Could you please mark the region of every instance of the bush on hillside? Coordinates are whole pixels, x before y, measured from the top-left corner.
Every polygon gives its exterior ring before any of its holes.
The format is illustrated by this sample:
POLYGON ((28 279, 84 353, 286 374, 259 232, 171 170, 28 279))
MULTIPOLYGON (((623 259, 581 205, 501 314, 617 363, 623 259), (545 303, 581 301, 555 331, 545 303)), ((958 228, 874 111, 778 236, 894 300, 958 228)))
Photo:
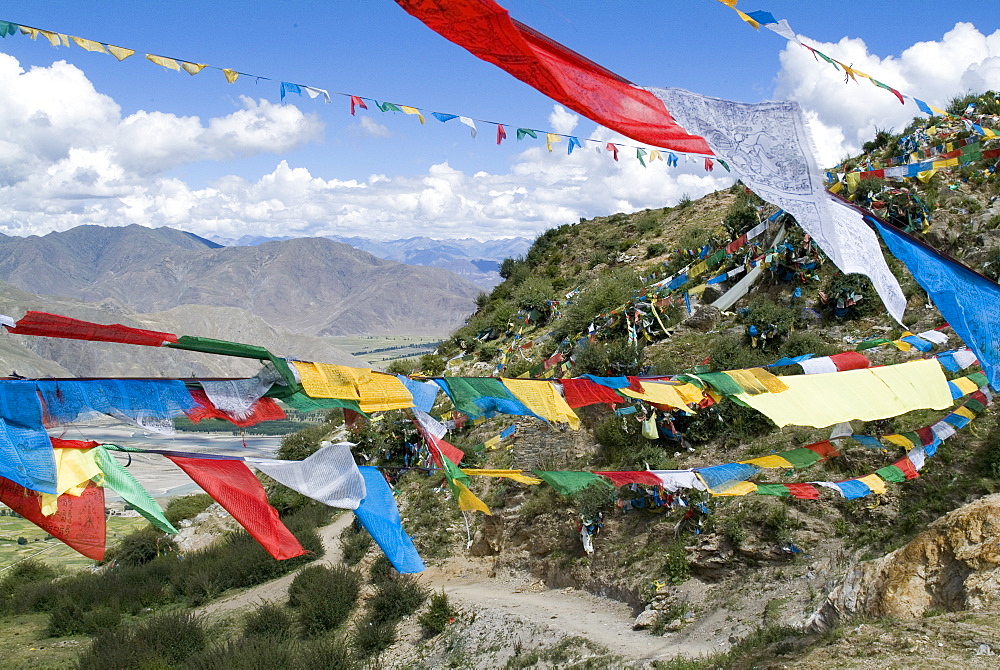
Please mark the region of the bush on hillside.
POLYGON ((353 566, 361 561, 373 545, 373 540, 366 530, 351 523, 341 534, 340 539, 342 546, 342 553, 344 562, 349 566, 353 566))
POLYGON ((51 584, 57 575, 56 571, 50 566, 35 558, 31 558, 19 562, 9 569, 0 581, 0 611, 7 613, 20 613, 34 610, 34 600, 40 592, 52 593, 51 584))
POLYGON ((402 575, 397 578, 387 580, 376 584, 375 594, 368 600, 366 620, 373 623, 388 622, 394 622, 417 611, 425 600, 427 596, 426 592, 411 575, 402 575))
POLYGON ((312 637, 337 628, 347 619, 357 602, 361 584, 360 575, 343 566, 337 566, 330 568, 322 566, 312 566, 301 571, 295 578, 289 588, 289 604, 296 609, 300 632, 303 637, 312 637))
POLYGON ((106 670, 110 668, 171 668, 184 664, 191 656, 205 648, 208 638, 202 621, 190 613, 176 612, 155 615, 129 626, 104 629, 97 634, 87 651, 79 659, 78 670, 106 670))
POLYGON ((638 375, 642 366, 642 353, 637 344, 633 344, 624 339, 613 339, 606 341, 597 341, 588 343, 586 347, 578 347, 577 352, 574 356, 574 375, 592 374, 598 376, 621 376, 638 375))
POLYGON ((270 638, 274 640, 290 639, 293 622, 291 617, 284 607, 271 602, 261 602, 245 618, 243 628, 243 638, 247 639, 256 638, 270 638))
POLYGON ((443 587, 439 593, 434 593, 431 597, 431 604, 427 611, 419 616, 418 621, 424 629, 425 634, 429 637, 442 633, 450 622, 455 618, 456 612, 452 608, 443 587))
POLYGON ((125 536, 118 544, 106 553, 105 562, 120 565, 142 565, 151 561, 159 556, 176 550, 176 546, 172 538, 167 534, 151 526, 147 526, 125 536))
POLYGON ((634 297, 641 288, 642 283, 637 274, 629 268, 623 268, 599 278, 581 291, 571 304, 567 306, 563 317, 557 324, 554 333, 557 339, 574 336, 584 333, 589 324, 600 314, 622 306, 634 297))

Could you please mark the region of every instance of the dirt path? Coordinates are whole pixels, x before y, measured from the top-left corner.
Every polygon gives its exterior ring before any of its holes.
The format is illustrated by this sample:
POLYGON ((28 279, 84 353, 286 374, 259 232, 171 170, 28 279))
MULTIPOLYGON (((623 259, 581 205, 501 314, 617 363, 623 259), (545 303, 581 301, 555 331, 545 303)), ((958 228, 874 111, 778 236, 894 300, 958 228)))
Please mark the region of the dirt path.
MULTIPOLYGON (((449 560, 441 566, 431 567, 419 575, 420 582, 430 589, 438 590, 442 588, 455 603, 467 611, 482 614, 489 612, 492 619, 499 621, 512 617, 549 631, 556 636, 582 636, 605 647, 611 652, 640 662, 671 659, 678 655, 693 656, 717 651, 708 643, 676 642, 667 637, 658 637, 630 628, 634 617, 630 608, 623 603, 573 589, 548 590, 524 581, 498 579, 489 576, 490 564, 482 560, 462 557, 449 560)), ((248 609, 263 601, 283 602, 297 571, 275 580, 213 602, 195 611, 204 616, 217 616, 248 609)), ((325 556, 308 565, 334 565, 342 560, 340 533, 353 521, 353 515, 345 513, 319 531, 325 548, 325 556)))
MULTIPOLYGON (((225 598, 213 602, 195 611, 196 614, 209 616, 228 613, 237 610, 247 609, 263 601, 284 602, 287 598, 288 588, 298 571, 294 571, 277 579, 225 598)), ((354 520, 354 514, 342 513, 334 522, 318 530, 325 549, 324 556, 304 567, 319 565, 336 565, 342 560, 342 548, 339 539, 341 532, 354 520)))
POLYGON ((634 616, 630 607, 618 601, 595 596, 584 591, 569 588, 555 590, 486 576, 486 565, 477 565, 476 559, 456 559, 444 567, 430 568, 420 575, 420 581, 433 590, 444 588, 447 595, 469 611, 480 612, 487 609, 510 615, 566 636, 581 636, 606 647, 611 652, 639 662, 672 659, 678 655, 693 656, 719 651, 709 643, 675 642, 669 636, 660 637, 631 629, 634 616))

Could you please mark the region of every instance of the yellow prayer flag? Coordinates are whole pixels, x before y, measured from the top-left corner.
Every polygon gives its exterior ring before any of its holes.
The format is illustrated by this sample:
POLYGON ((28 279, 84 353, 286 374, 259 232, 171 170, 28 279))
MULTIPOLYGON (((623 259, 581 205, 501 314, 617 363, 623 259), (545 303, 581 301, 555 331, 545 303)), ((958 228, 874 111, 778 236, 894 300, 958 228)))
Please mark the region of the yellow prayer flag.
POLYGON ((967 377, 962 377, 950 381, 961 390, 963 395, 966 395, 974 392, 978 390, 978 386, 967 377))
POLYGON ((534 485, 541 484, 543 480, 537 478, 526 474, 522 470, 464 469, 463 467, 462 472, 468 475, 473 476, 499 477, 510 479, 517 482, 529 485, 534 485))
POLYGON ((757 485, 751 482, 739 482, 729 488, 719 491, 710 490, 709 492, 715 496, 744 496, 757 491, 757 485))
POLYGON ((115 57, 118 61, 122 61, 127 58, 135 54, 135 50, 111 45, 107 45, 108 52, 115 57))
POLYGON ((944 168, 957 166, 959 163, 959 157, 954 158, 946 159, 945 160, 933 161, 932 165, 935 170, 944 168))
POLYGON ((107 53, 104 47, 101 43, 91 40, 74 36, 70 37, 79 47, 89 51, 103 53, 107 53))
POLYGON ((688 292, 693 295, 699 296, 707 289, 708 285, 707 283, 690 288, 688 292))
POLYGON ((147 54, 146 59, 154 63, 163 67, 177 71, 180 71, 180 65, 173 59, 155 55, 147 54))
POLYGON ((845 181, 847 184, 849 193, 853 194, 856 190, 860 181, 860 172, 850 172, 845 175, 845 181))
POLYGON ((87 484, 92 478, 100 476, 102 472, 96 462, 96 458, 93 449, 78 449, 61 448, 53 449, 57 474, 56 495, 42 493, 42 505, 41 510, 44 516, 50 516, 58 511, 57 500, 59 495, 66 494, 77 496, 81 495, 87 484))
POLYGON ((755 29, 759 29, 759 23, 748 15, 738 9, 737 10, 734 5, 733 9, 740 17, 742 19, 749 24, 755 29))
POLYGON ((180 67, 191 75, 197 74, 203 69, 208 66, 207 64, 203 64, 180 61, 180 67))
POLYGON ((425 123, 425 118, 418 109, 410 106, 400 105, 400 110, 409 115, 416 115, 418 118, 420 123, 423 124, 425 123))
MULTIPOLYGON (((25 26, 18 26, 22 34, 27 35, 33 40, 36 40, 40 33, 39 29, 34 28, 25 26)), ((58 44, 53 45, 58 47, 58 44)))
POLYGON ((663 405, 676 408, 686 409, 686 401, 678 391, 678 387, 667 383, 659 383, 647 381, 642 381, 643 392, 637 392, 627 388, 616 389, 621 394, 626 396, 643 400, 658 405, 663 405))
POLYGON ((690 267, 688 271, 688 276, 692 278, 701 274, 707 271, 708 267, 706 260, 702 260, 690 267))
POLYGON ((843 188, 843 183, 838 181, 831 185, 828 189, 831 193, 839 193, 843 188))
POLYGON ((555 388, 555 384, 551 382, 508 378, 502 378, 502 383, 515 397, 536 414, 549 421, 564 423, 568 423, 571 429, 576 430, 580 428, 580 420, 555 388))
POLYGON ((954 410, 953 413, 971 420, 976 418, 977 415, 966 407, 962 406, 964 407, 959 407, 954 410))
POLYGON ((779 455, 774 454, 766 456, 760 457, 745 461, 741 461, 741 463, 753 465, 762 468, 775 468, 786 469, 795 467, 792 463, 779 455))
POLYGON ((323 363, 317 363, 298 361, 290 361, 299 373, 302 385, 307 395, 316 398, 331 398, 351 400, 361 400, 358 384, 370 378, 371 372, 367 370, 323 363))
POLYGON ((730 377, 748 393, 756 395, 762 393, 780 393, 788 390, 788 386, 776 376, 762 368, 754 368, 743 370, 732 370, 724 372, 730 377))
POLYGON ((239 75, 237 71, 231 69, 223 68, 222 71, 228 83, 232 84, 236 81, 239 75))
POLYGON ((864 483, 874 494, 884 494, 886 490, 885 482, 877 475, 873 473, 856 479, 858 481, 864 483))
POLYGON ((952 405, 951 392, 937 359, 924 359, 901 364, 831 373, 785 376, 780 379, 790 388, 786 392, 754 395, 743 393, 736 396, 741 401, 763 413, 779 427, 791 424, 820 428, 855 419, 867 421, 898 416, 915 409, 944 409, 952 405))
POLYGON ((659 150, 654 149, 649 152, 648 160, 650 163, 656 160, 663 160, 662 156, 659 150))
POLYGON ((57 47, 61 45, 69 47, 68 40, 68 36, 66 35, 43 30, 37 31, 46 38, 52 46, 57 47))
POLYGON ((453 486, 459 491, 458 498, 459 509, 465 511, 479 511, 491 516, 491 512, 487 505, 471 492, 462 482, 454 481, 453 486))
POLYGON ((358 390, 360 397, 360 410, 366 413, 407 408, 414 406, 412 395, 399 379, 393 375, 389 374, 372 373, 367 381, 358 384, 358 390))
POLYGON ((929 182, 936 172, 936 167, 929 170, 923 171, 918 173, 917 177, 921 182, 925 183, 929 182))
POLYGON ((553 152, 552 145, 555 143, 563 141, 560 136, 556 134, 552 133, 546 133, 546 145, 549 152, 553 152))
POLYGON ((915 445, 908 439, 902 435, 898 434, 891 434, 887 435, 883 435, 881 438, 890 443, 901 447, 905 449, 910 449, 918 445, 915 445))

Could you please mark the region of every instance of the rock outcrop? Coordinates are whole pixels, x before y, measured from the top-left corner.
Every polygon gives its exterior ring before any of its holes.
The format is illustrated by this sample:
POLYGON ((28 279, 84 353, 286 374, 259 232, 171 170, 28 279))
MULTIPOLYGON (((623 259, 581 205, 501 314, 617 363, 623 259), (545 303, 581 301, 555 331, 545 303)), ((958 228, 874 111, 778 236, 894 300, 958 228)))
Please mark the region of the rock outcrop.
POLYGON ((931 610, 953 611, 982 609, 1000 602, 1000 493, 987 496, 954 511, 936 521, 907 545, 883 557, 858 564, 849 570, 842 583, 831 592, 822 606, 807 620, 807 627, 814 630, 829 630, 843 618, 856 615, 916 618, 931 610))

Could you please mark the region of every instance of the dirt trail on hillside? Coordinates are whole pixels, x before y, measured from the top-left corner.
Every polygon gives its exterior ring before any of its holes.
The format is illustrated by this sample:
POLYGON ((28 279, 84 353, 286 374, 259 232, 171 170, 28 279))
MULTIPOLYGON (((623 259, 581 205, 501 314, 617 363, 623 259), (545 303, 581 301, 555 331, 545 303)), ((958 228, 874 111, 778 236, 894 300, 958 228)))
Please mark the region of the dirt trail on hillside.
MULTIPOLYGON (((299 570, 297 570, 275 580, 268 582, 231 596, 214 601, 203 607, 195 610, 195 614, 208 616, 227 613, 237 610, 244 610, 254 606, 263 601, 276 602, 284 602, 288 596, 288 588, 299 570)), ((354 514, 343 513, 330 524, 318 530, 325 550, 323 557, 303 567, 318 565, 338 565, 342 559, 342 547, 339 539, 341 532, 354 521, 354 514)))
MULTIPOLYGON (((658 637, 630 628, 635 616, 626 604, 573 589, 549 590, 523 580, 489 577, 490 567, 486 561, 465 557, 450 559, 441 566, 430 567, 417 577, 428 589, 439 590, 443 587, 450 599, 465 611, 481 616, 489 612, 498 621, 507 615, 548 630, 558 636, 582 636, 605 647, 611 652, 639 662, 671 659, 678 655, 693 656, 719 651, 709 643, 675 642, 668 637, 658 637)), ((246 610, 264 601, 285 602, 288 589, 298 570, 278 579, 216 601, 196 610, 198 615, 215 616, 246 610)), ((324 556, 308 565, 336 565, 342 560, 341 533, 353 520, 353 515, 345 513, 319 531, 325 550, 324 556)))
POLYGON ((670 636, 660 637, 641 631, 634 631, 631 627, 635 617, 631 608, 622 602, 596 596, 577 589, 546 589, 539 584, 532 584, 514 579, 507 580, 488 577, 488 567, 479 560, 462 558, 449 560, 445 566, 428 568, 419 578, 428 588, 439 590, 443 587, 448 597, 470 612, 480 613, 484 610, 492 610, 515 617, 566 636, 580 636, 604 646, 611 652, 639 662, 672 659, 679 655, 694 656, 720 651, 707 641, 703 644, 670 640, 670 636))

